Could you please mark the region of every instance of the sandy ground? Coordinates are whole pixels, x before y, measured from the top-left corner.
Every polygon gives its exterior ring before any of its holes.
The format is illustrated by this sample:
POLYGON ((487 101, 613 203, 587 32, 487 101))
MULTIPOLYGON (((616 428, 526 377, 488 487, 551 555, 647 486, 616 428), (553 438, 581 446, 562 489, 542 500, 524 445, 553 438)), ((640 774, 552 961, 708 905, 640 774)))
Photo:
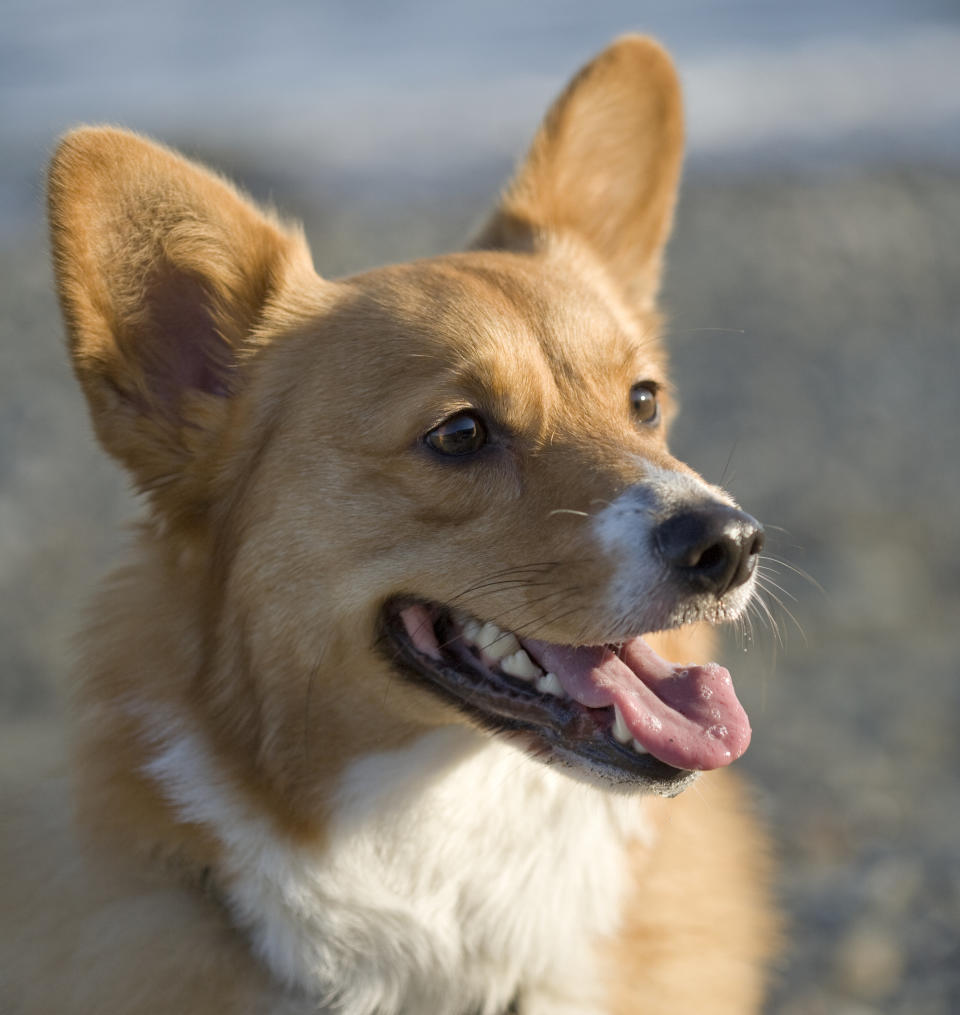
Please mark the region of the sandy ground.
MULTIPOLYGON (((752 637, 731 637, 726 655, 754 722, 755 742, 742 763, 779 845, 780 892, 793 923, 793 939, 768 1010, 779 1015, 946 1015, 960 1010, 960 778, 960 668, 957 661, 960 590, 958 383, 960 379, 960 178, 945 172, 912 168, 835 173, 821 179, 692 177, 685 187, 665 293, 684 414, 674 430, 673 447, 713 481, 722 478, 747 508, 771 526, 768 600, 777 629, 757 618, 752 637)), ((121 522, 135 511, 121 476, 94 447, 81 400, 65 366, 40 229, 0 248, 0 434, 0 706, 21 731, 53 710, 84 596, 122 545, 121 522)), ((476 180, 467 194, 413 192, 400 204, 361 200, 345 187, 337 194, 272 191, 278 204, 306 219, 318 266, 328 274, 454 246, 484 206, 476 180)), ((241 160, 234 166, 256 192, 272 168, 241 160)))

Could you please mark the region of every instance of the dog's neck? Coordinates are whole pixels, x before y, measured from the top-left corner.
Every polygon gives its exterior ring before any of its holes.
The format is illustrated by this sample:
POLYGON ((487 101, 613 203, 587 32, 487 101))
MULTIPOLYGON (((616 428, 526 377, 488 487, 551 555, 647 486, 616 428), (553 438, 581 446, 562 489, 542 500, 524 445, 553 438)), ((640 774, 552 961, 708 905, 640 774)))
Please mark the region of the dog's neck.
POLYGON ((624 887, 624 843, 645 832, 637 801, 582 786, 511 748, 461 727, 440 728, 407 748, 370 756, 348 768, 321 843, 295 843, 278 834, 271 821, 230 790, 199 735, 183 725, 171 728, 147 769, 184 820, 208 828, 222 846, 219 874, 225 904, 279 980, 327 1002, 344 1014, 417 1012, 460 1013, 505 1011, 524 986, 576 985, 582 1012, 591 1010, 591 998, 583 994, 594 960, 587 943, 615 931, 624 887))

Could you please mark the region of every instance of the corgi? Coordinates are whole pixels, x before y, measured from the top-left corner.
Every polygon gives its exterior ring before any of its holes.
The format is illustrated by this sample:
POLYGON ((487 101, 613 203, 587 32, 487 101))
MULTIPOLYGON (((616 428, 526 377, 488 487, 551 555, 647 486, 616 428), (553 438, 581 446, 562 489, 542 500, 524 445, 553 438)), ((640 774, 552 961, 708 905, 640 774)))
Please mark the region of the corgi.
POLYGON ((682 101, 672 61, 653 40, 626 35, 585 66, 556 101, 488 220, 465 251, 331 281, 316 275, 303 234, 211 172, 140 136, 112 127, 80 127, 60 141, 49 174, 49 207, 55 275, 73 362, 99 441, 129 472, 148 505, 127 561, 98 592, 79 645, 64 773, 40 780, 28 771, 6 780, 0 1009, 20 1015, 254 1015, 619 1015, 757 1012, 777 931, 765 841, 728 766, 747 749, 751 728, 726 670, 711 660, 711 626, 741 617, 751 600, 764 530, 726 494, 670 455, 665 434, 675 408, 655 301, 682 163, 682 101))

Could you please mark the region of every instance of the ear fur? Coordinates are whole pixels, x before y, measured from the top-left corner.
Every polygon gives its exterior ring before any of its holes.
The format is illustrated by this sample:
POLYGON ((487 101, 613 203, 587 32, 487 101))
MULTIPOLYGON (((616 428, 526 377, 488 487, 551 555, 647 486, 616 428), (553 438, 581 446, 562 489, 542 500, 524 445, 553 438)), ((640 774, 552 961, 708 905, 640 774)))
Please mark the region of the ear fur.
POLYGON ((659 284, 663 250, 671 227, 683 152, 683 117, 680 85, 670 58, 654 40, 630 34, 617 40, 576 75, 548 112, 523 163, 501 197, 499 206, 473 245, 479 248, 536 250, 550 234, 575 233, 590 244, 634 305, 644 310, 652 307, 659 284))
POLYGON ((254 207, 225 181, 165 148, 121 129, 84 127, 63 137, 51 163, 48 195, 54 268, 74 369, 86 395, 99 439, 168 513, 194 512, 203 498, 204 465, 224 423, 230 396, 238 385, 238 355, 274 294, 294 267, 311 267, 304 239, 254 207))

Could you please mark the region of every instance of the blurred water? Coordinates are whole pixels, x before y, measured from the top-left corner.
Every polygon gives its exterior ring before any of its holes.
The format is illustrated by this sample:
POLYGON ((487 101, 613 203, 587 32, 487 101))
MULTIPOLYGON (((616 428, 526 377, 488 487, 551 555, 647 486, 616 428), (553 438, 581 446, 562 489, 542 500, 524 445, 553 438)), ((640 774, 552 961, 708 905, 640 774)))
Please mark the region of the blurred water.
POLYGON ((113 3, 108 0, 4 0, 0 36, 0 227, 12 233, 35 219, 38 200, 37 172, 55 136, 76 122, 116 122, 184 144, 229 149, 272 146, 292 177, 303 180, 322 170, 348 176, 361 170, 383 175, 380 184, 401 191, 405 180, 440 177, 485 160, 506 160, 515 156, 543 108, 572 70, 621 31, 640 30, 659 36, 676 55, 686 84, 692 160, 740 166, 817 164, 903 156, 960 161, 960 8, 948 0, 815 0, 802 4, 756 0, 598 0, 592 3, 500 0, 471 5, 418 0, 404 2, 280 0, 270 5, 232 0, 113 3))

